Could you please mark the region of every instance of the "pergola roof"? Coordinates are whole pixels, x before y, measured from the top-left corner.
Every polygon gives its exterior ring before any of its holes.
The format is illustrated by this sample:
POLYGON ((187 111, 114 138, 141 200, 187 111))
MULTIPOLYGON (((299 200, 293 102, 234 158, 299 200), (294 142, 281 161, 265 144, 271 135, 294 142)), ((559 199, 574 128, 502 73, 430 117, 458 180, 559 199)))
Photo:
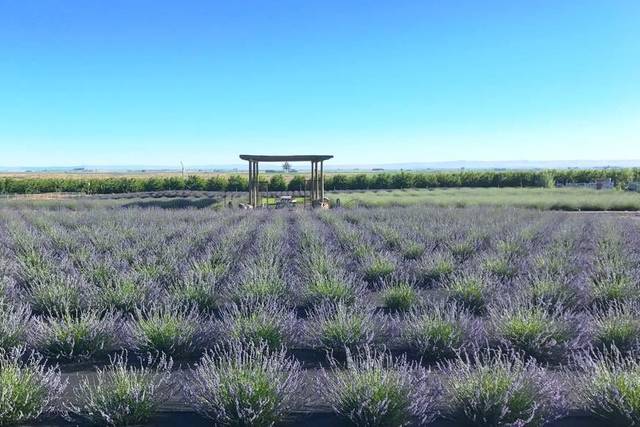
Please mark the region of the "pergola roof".
POLYGON ((314 162, 327 160, 333 158, 333 155, 257 155, 241 154, 239 157, 243 160, 251 161, 268 162, 283 162, 287 161, 291 162, 304 161, 309 161, 314 162))

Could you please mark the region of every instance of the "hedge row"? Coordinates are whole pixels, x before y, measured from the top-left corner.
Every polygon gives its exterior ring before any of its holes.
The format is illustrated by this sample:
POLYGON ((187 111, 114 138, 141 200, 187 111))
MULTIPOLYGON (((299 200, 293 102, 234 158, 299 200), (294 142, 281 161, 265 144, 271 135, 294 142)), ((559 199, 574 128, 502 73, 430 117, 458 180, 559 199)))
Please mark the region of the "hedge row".
MULTIPOLYGON (((325 177, 325 189, 332 190, 390 189, 453 187, 550 187, 557 183, 570 183, 589 182, 603 178, 612 178, 620 189, 625 187, 631 182, 640 180, 640 168, 622 168, 618 169, 553 170, 537 171, 468 171, 446 172, 411 172, 360 174, 337 174, 325 177)), ((96 178, 34 178, 10 177, 0 178, 0 193, 14 193, 81 192, 100 194, 171 190, 242 191, 247 191, 248 181, 247 176, 237 175, 223 175, 207 177, 193 175, 186 177, 155 177, 133 178, 128 177, 96 178)), ((297 175, 287 182, 282 175, 274 175, 269 178, 261 176, 261 189, 271 191, 300 190, 304 188, 305 176, 297 175)))

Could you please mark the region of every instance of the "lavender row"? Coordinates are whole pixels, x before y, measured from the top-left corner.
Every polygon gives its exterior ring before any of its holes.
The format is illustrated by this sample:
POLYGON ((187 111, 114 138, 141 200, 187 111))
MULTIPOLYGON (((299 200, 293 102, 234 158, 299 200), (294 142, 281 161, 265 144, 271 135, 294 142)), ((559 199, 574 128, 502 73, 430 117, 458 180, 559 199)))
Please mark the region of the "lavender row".
POLYGON ((461 353, 454 359, 438 365, 432 370, 366 347, 348 353, 345 364, 334 360, 329 368, 321 369, 315 379, 306 377, 299 363, 288 357, 284 351, 270 351, 263 345, 247 345, 232 341, 216 347, 185 372, 172 372, 173 362, 163 355, 132 361, 126 354, 113 357, 110 364, 98 370, 93 378, 83 377, 73 389, 71 396, 62 394, 68 386, 57 367, 46 366, 40 356, 19 350, 0 354, 0 383, 3 393, 0 402, 0 422, 4 424, 25 422, 59 415, 71 421, 86 420, 93 424, 127 425, 149 423, 160 407, 176 395, 184 396, 181 403, 214 421, 218 425, 248 425, 269 426, 277 424, 295 412, 308 412, 311 404, 327 407, 357 426, 386 425, 424 425, 442 416, 467 425, 542 425, 577 410, 590 413, 616 425, 634 425, 640 421, 640 406, 637 398, 640 379, 640 367, 636 359, 615 352, 586 353, 575 359, 574 371, 551 372, 531 359, 524 359, 513 353, 481 349, 461 353))

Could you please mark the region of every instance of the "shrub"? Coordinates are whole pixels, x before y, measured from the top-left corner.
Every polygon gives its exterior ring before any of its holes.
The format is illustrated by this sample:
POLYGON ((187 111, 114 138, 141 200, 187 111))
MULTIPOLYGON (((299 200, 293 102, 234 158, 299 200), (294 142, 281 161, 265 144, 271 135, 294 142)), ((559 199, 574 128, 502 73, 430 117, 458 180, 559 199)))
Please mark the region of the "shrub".
POLYGON ((559 307, 552 311, 536 305, 507 300, 500 306, 494 307, 490 314, 489 326, 491 338, 517 351, 540 360, 549 361, 557 361, 563 357, 565 350, 575 343, 577 325, 573 321, 570 316, 564 313, 559 307))
POLYGON ((594 279, 592 283, 592 293, 593 303, 597 305, 606 305, 617 302, 621 303, 627 301, 638 299, 640 296, 640 289, 636 283, 629 277, 625 275, 615 274, 607 277, 599 277, 594 279))
POLYGON ((133 320, 129 323, 127 336, 129 348, 142 352, 164 353, 176 358, 189 356, 200 350, 204 342, 203 325, 205 321, 199 313, 193 309, 168 305, 158 306, 153 305, 149 308, 137 310, 133 320))
POLYGON ((83 286, 76 282, 51 276, 49 281, 36 281, 28 291, 28 295, 33 311, 39 314, 46 314, 70 312, 79 312, 88 305, 83 291, 83 286))
POLYGON ((110 364, 105 368, 96 368, 96 376, 92 379, 84 376, 74 391, 78 403, 70 406, 72 412, 94 424, 105 424, 115 426, 121 426, 147 423, 160 404, 166 400, 168 396, 167 384, 169 383, 172 361, 163 356, 154 361, 147 361, 147 366, 141 361, 138 367, 129 364, 126 353, 111 357, 110 364), (152 362, 154 367, 148 367, 152 362))
POLYGON ((381 296, 384 306, 389 309, 396 312, 404 312, 416 306, 419 302, 419 296, 414 287, 406 283, 397 283, 386 287, 382 290, 382 294, 381 296))
POLYGON ((121 321, 120 317, 110 312, 102 313, 95 311, 87 311, 73 314, 67 311, 56 316, 48 316, 37 318, 34 323, 33 337, 36 348, 46 356, 67 361, 85 360, 102 355, 109 351, 114 350, 118 343, 118 336, 121 329, 121 321))
POLYGON ((60 412, 59 401, 66 386, 57 367, 46 367, 44 359, 33 353, 27 356, 23 349, 15 349, 9 352, 0 351, 0 424, 5 425, 33 421, 44 415, 52 415, 60 412))
POLYGON ((454 301, 475 314, 481 314, 485 312, 489 296, 489 288, 486 282, 482 278, 474 277, 465 277, 463 278, 457 278, 448 283, 445 287, 446 292, 450 300, 454 301))
POLYGON ((443 255, 437 255, 437 256, 423 260, 418 266, 417 272, 420 282, 424 285, 430 285, 448 277, 455 271, 455 263, 451 258, 443 255))
POLYGON ((329 277, 318 277, 307 285, 304 291, 304 301, 309 305, 314 305, 324 303, 336 303, 340 302, 349 305, 354 303, 359 296, 363 293, 363 289, 359 286, 347 280, 336 279, 329 277))
POLYGON ((558 382, 551 377, 531 359, 525 361, 516 355, 499 351, 486 350, 470 353, 463 353, 455 360, 440 364, 439 369, 444 381, 444 413, 460 424, 483 426, 511 425, 516 426, 541 426, 560 415, 563 408, 563 393, 558 382))
POLYGON ((291 296, 290 289, 278 273, 272 270, 264 271, 256 271, 250 270, 246 277, 240 282, 231 288, 231 297, 234 302, 239 303, 246 300, 252 301, 263 300, 289 300, 291 296))
POLYGON ((484 260, 483 265, 484 270, 494 275, 502 280, 507 280, 515 277, 517 273, 517 269, 509 259, 504 257, 492 257, 484 260))
POLYGON ((379 325, 372 310, 363 306, 349 306, 339 303, 337 304, 323 304, 314 308, 307 322, 307 332, 313 346, 333 350, 342 351, 346 348, 354 348, 372 343, 375 336, 385 325, 379 325))
POLYGON ((578 364, 582 371, 578 381, 577 398, 579 405, 611 425, 638 425, 640 421, 640 362, 633 356, 624 356, 615 348, 604 353, 586 354, 578 358, 578 364))
POLYGON ((424 423, 431 419, 436 412, 435 403, 435 395, 422 386, 425 373, 415 365, 407 363, 404 359, 395 359, 385 353, 377 353, 366 348, 354 357, 347 351, 347 369, 340 368, 335 360, 332 360, 332 369, 328 371, 323 368, 317 389, 319 394, 328 402, 336 413, 347 419, 356 426, 402 426, 418 420, 424 423))
POLYGON ((471 344, 478 335, 478 326, 469 313, 459 307, 455 303, 451 305, 436 305, 422 311, 411 311, 404 319, 402 323, 401 342, 403 346, 417 352, 428 361, 432 361, 454 356, 457 352, 471 344))
POLYGON ((379 282, 390 276, 395 270, 395 264, 389 259, 385 257, 379 256, 375 256, 368 261, 364 268, 364 277, 367 282, 372 283, 379 282))
POLYGON ((31 311, 27 305, 5 305, 0 302, 0 350, 8 350, 21 345, 25 342, 31 321, 31 311))
POLYGON ((592 342, 594 346, 602 348, 607 348, 616 347, 619 351, 626 352, 638 348, 640 337, 640 318, 638 317, 639 309, 636 304, 615 304, 608 308, 596 310, 591 316, 592 342))
POLYGON ((108 310, 116 310, 125 313, 133 313, 136 309, 140 308, 149 301, 150 293, 149 285, 142 283, 137 283, 131 279, 125 279, 121 280, 112 280, 100 287, 98 294, 98 298, 100 306, 108 310))
POLYGON ((577 300, 578 295, 576 289, 569 284, 550 279, 541 279, 533 282, 528 289, 531 295, 532 302, 539 305, 547 305, 552 307, 560 305, 567 306, 573 305, 577 300))
POLYGON ((461 241, 452 244, 450 248, 451 253, 454 258, 460 262, 465 261, 471 257, 476 251, 476 246, 473 241, 461 241))
POLYGON ((288 309, 275 301, 265 301, 252 304, 245 303, 240 305, 233 305, 223 313, 221 323, 223 332, 229 339, 257 345, 264 342, 269 349, 277 349, 286 345, 290 345, 295 342, 297 330, 296 313, 288 309))
POLYGON ((216 284, 202 279, 193 278, 193 279, 180 282, 174 284, 170 287, 169 292, 173 300, 179 305, 196 308, 202 311, 211 311, 217 308, 220 304, 222 297, 220 290, 216 284))
POLYGON ((408 242, 402 249, 402 255, 404 259, 409 260, 414 260, 419 259, 423 255, 425 251, 425 247, 421 244, 416 242, 408 242))
POLYGON ((232 343, 222 347, 217 347, 212 351, 206 353, 191 372, 189 380, 186 384, 186 396, 191 405, 200 413, 222 425, 251 426, 261 427, 271 426, 281 421, 288 412, 298 407, 301 402, 300 395, 303 385, 301 368, 298 361, 286 357, 285 351, 269 352, 264 344, 259 345, 232 343))

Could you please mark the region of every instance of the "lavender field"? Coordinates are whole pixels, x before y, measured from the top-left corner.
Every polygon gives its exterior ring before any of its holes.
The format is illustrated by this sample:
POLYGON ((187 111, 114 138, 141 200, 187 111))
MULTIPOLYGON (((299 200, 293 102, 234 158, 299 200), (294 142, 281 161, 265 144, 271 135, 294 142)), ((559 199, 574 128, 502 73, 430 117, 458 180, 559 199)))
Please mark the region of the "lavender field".
POLYGON ((349 424, 361 426, 442 425, 640 425, 640 220, 619 214, 587 214, 502 208, 389 207, 318 211, 115 208, 111 206, 84 204, 75 209, 26 206, 0 207, 0 425, 13 423, 159 425, 163 413, 186 413, 194 423, 242 426, 349 424))

